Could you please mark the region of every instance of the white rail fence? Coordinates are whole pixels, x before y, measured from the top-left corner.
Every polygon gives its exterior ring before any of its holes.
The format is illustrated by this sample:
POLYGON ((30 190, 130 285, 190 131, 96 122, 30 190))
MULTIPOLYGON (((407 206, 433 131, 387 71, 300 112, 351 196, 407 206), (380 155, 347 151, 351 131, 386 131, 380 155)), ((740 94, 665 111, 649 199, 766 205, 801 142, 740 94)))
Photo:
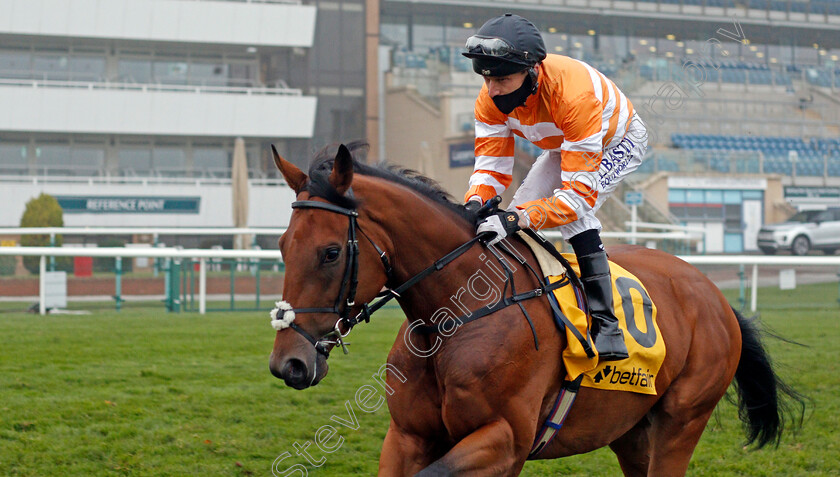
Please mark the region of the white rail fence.
POLYGON ((199 263, 199 314, 206 314, 207 288, 207 259, 270 259, 279 260, 283 258, 280 250, 227 250, 205 249, 155 248, 140 249, 115 247, 111 248, 42 247, 0 247, 0 256, 6 255, 13 256, 40 256, 39 293, 39 311, 42 315, 46 313, 45 304, 45 284, 47 257, 74 257, 78 256, 89 257, 112 257, 117 259, 145 257, 152 258, 197 259, 199 263))
MULTIPOLYGON (((197 259, 199 263, 199 314, 206 314, 207 259, 258 259, 281 260, 283 256, 279 250, 227 250, 205 249, 153 248, 138 249, 130 248, 20 247, 0 247, 0 256, 40 256, 39 295, 39 313, 45 314, 45 280, 47 264, 47 257, 74 257, 78 256, 91 257, 112 257, 118 259, 143 257, 154 258, 197 259)), ((753 312, 757 310, 758 266, 781 266, 840 267, 840 256, 810 256, 806 257, 792 256, 764 256, 690 255, 678 257, 694 265, 717 265, 752 266, 751 283, 751 302, 750 307, 753 312)))

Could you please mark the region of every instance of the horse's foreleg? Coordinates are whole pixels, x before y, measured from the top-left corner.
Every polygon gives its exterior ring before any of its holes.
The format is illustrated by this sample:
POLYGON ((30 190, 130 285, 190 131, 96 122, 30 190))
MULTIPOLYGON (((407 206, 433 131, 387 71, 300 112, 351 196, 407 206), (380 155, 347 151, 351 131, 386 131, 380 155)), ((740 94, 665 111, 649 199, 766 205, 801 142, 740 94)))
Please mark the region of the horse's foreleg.
POLYGON ((497 420, 481 427, 464 438, 442 457, 418 473, 416 477, 432 477, 454 475, 462 476, 473 475, 478 476, 515 475, 521 468, 524 463, 524 459, 517 459, 514 446, 515 439, 513 430, 510 424, 504 420, 497 420))
POLYGON ((382 477, 413 475, 427 467, 436 456, 434 451, 427 442, 417 437, 399 430, 392 421, 383 443, 379 464, 378 475, 382 477))

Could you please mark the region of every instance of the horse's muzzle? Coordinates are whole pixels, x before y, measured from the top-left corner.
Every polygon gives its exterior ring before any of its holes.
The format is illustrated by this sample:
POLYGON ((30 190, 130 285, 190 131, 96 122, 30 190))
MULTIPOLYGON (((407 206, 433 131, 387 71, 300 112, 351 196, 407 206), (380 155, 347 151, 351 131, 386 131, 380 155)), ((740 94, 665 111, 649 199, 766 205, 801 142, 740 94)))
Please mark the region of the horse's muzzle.
POLYGON ((312 380, 309 375, 309 371, 306 365, 302 360, 295 358, 290 358, 278 365, 276 360, 271 359, 269 365, 271 373, 276 377, 283 380, 287 386, 297 389, 304 389, 310 386, 312 380))
POLYGON ((306 360, 294 357, 282 358, 278 358, 272 353, 269 363, 269 367, 272 374, 276 377, 283 380, 287 386, 300 390, 316 385, 326 376, 329 367, 325 358, 319 354, 314 357, 314 361, 307 365, 306 360))

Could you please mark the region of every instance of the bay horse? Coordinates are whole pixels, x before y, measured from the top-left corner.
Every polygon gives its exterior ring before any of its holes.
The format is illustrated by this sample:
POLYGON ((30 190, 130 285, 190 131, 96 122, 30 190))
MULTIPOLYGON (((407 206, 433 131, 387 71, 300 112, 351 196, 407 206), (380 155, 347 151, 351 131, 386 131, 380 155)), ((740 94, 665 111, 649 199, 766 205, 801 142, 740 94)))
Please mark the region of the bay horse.
MULTIPOLYGON (((387 402, 391 418, 379 461, 379 476, 516 475, 521 471, 539 430, 559 392, 565 373, 560 357, 567 340, 556 328, 546 296, 539 296, 462 325, 454 331, 425 334, 407 333, 416 325, 432 326, 436 311, 456 301, 471 311, 488 305, 486 296, 458 292, 490 256, 486 246, 474 239, 474 218, 429 179, 403 170, 366 165, 355 160, 350 149, 341 144, 334 156, 325 150, 315 158, 308 175, 273 151, 276 165, 297 196, 288 229, 278 242, 286 264, 283 302, 273 324, 279 324, 269 362, 271 373, 298 390, 320 383, 326 375, 328 353, 361 317, 370 319, 368 305, 383 289, 391 290, 407 317, 388 356, 387 402)), ((644 285, 658 310, 657 322, 668 351, 655 381, 656 395, 582 388, 557 436, 534 458, 553 459, 611 446, 626 476, 682 476, 711 414, 735 377, 740 414, 750 444, 778 443, 786 420, 783 404, 799 396, 776 376, 754 325, 735 311, 717 288, 701 271, 668 253, 634 246, 610 247, 609 258, 636 276, 644 285)), ((512 275, 520 289, 539 287, 538 280, 521 266, 512 275)), ((507 243, 533 264, 533 253, 518 239, 507 243)))

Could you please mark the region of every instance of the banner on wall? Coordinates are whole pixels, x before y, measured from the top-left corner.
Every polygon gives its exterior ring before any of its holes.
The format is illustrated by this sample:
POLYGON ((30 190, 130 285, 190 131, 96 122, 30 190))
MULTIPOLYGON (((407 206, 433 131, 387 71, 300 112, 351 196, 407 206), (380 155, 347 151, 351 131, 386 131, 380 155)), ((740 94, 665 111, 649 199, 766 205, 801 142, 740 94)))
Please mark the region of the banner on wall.
POLYGON ((55 196, 64 213, 74 214, 81 213, 106 214, 131 214, 135 213, 150 214, 166 214, 170 213, 185 214, 198 214, 200 210, 200 197, 145 197, 117 196, 55 196))
POLYGON ((449 168, 469 167, 473 167, 475 162, 474 147, 473 141, 468 143, 450 144, 449 147, 449 168))
POLYGON ((784 186, 784 195, 786 199, 800 198, 819 199, 825 199, 840 198, 840 187, 812 187, 790 186, 784 186))

